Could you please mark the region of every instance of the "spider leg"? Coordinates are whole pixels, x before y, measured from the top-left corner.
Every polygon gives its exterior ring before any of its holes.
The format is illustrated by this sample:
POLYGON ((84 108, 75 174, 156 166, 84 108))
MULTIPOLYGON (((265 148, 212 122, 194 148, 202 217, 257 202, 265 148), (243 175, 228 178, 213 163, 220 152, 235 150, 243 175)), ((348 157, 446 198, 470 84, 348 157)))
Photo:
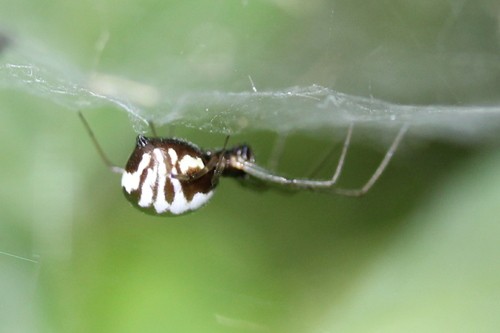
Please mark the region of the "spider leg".
POLYGON ((397 135, 390 146, 381 162, 370 178, 368 180, 361 188, 355 189, 346 189, 338 188, 334 189, 335 193, 346 196, 360 196, 366 194, 372 187, 380 177, 386 168, 392 158, 398 147, 409 127, 409 124, 404 124, 400 129, 397 135))
POLYGON ((204 168, 191 175, 171 175, 175 178, 184 181, 192 181, 201 178, 209 172, 215 169, 214 174, 212 178, 212 185, 216 185, 220 177, 225 166, 224 160, 224 156, 229 138, 229 134, 225 140, 223 148, 220 154, 215 154, 209 161, 204 168))
POLYGON ((223 148, 218 158, 218 160, 215 167, 215 171, 214 173, 211 181, 214 186, 217 184, 220 177, 225 166, 224 159, 225 161, 225 154, 227 146, 230 137, 231 136, 227 135, 224 142, 223 148))
POLYGON ((364 186, 358 189, 348 189, 332 188, 335 184, 342 170, 349 145, 353 127, 352 125, 350 126, 336 170, 331 179, 327 180, 321 180, 299 179, 288 178, 274 174, 250 161, 239 161, 234 167, 238 168, 253 177, 266 182, 298 189, 321 190, 332 190, 341 195, 352 196, 359 196, 364 194, 369 191, 384 171, 397 149, 409 126, 406 123, 399 131, 380 164, 364 186))
MULTIPOLYGON (((157 133, 156 127, 152 121, 147 121, 149 127, 153 137, 158 138, 159 136, 157 133)), ((171 124, 169 124, 165 127, 167 127, 166 132, 166 137, 174 137, 174 126, 171 124)))
POLYGON ((150 128, 151 132, 153 136, 153 137, 157 138, 158 137, 155 125, 154 126, 153 122, 148 121, 148 124, 150 128))
POLYGON ((344 141, 342 151, 335 171, 331 179, 327 180, 291 179, 293 178, 288 178, 274 174, 270 171, 263 168, 249 161, 241 161, 239 166, 236 167, 256 178, 266 182, 287 186, 292 188, 315 189, 328 188, 333 186, 336 182, 342 171, 347 153, 350 143, 354 125, 351 123, 344 141))
POLYGON ((287 133, 283 134, 280 134, 277 138, 271 153, 271 157, 268 162, 266 167, 270 170, 275 171, 277 168, 280 159, 285 147, 286 142, 288 135, 287 133))
MULTIPOLYGON (((352 122, 349 126, 346 136, 344 140, 343 146, 341 154, 337 163, 337 168, 332 178, 335 182, 340 175, 344 164, 345 159, 352 135, 354 125, 352 122)), ((315 176, 321 168, 324 163, 330 158, 333 153, 335 149, 333 147, 318 163, 317 162, 308 174, 308 175, 315 176)))
POLYGON ((113 172, 121 174, 124 172, 124 169, 120 167, 113 164, 107 156, 97 140, 90 126, 83 115, 79 110, 78 114, 83 124, 100 156, 103 161, 108 168, 113 172))
POLYGON ((352 122, 349 126, 347 134, 345 139, 340 157, 334 174, 332 177, 331 181, 331 185, 335 184, 342 171, 347 153, 350 143, 352 135, 354 125, 352 122))

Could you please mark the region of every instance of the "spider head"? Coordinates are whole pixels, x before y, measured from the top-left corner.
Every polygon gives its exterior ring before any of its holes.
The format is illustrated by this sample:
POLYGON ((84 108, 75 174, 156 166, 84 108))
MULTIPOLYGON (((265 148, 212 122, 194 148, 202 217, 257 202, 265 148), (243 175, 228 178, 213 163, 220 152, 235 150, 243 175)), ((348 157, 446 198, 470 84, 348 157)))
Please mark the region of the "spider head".
POLYGON ((225 152, 225 159, 229 159, 233 158, 239 161, 244 161, 253 162, 255 161, 254 156, 252 149, 248 145, 244 144, 237 146, 225 152))
POLYGON ((247 174, 243 171, 242 166, 242 162, 249 162, 254 163, 255 161, 253 153, 251 147, 245 144, 242 144, 226 150, 222 152, 225 162, 225 166, 222 175, 225 176, 238 178, 247 176, 247 174))

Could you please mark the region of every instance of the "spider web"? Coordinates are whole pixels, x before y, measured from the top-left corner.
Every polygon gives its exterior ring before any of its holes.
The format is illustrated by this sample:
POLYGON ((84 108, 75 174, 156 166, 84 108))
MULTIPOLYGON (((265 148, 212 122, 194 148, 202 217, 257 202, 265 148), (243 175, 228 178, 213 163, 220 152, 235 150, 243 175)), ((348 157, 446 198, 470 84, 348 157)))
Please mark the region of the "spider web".
MULTIPOLYGON (((214 133, 235 134, 251 131, 270 131, 283 136, 299 132, 314 136, 329 136, 332 129, 354 123, 356 128, 365 127, 370 138, 387 143, 384 132, 410 123, 410 137, 439 138, 464 143, 498 142, 500 122, 497 85, 500 71, 498 52, 498 5, 494 1, 392 2, 312 1, 308 2, 279 0, 198 2, 196 8, 187 1, 141 2, 125 1, 119 4, 91 0, 80 2, 14 2, 2 4, 3 24, 10 22, 16 33, 25 29, 26 34, 0 35, 0 89, 34 96, 61 106, 66 111, 112 109, 127 113, 136 132, 146 132, 148 120, 158 125, 179 125, 214 133), (203 71, 225 65, 232 74, 238 68, 241 85, 211 86, 203 71), (74 54, 91 48, 97 36, 97 54, 114 47, 105 64, 85 69, 74 54), (458 98, 439 98, 439 93, 433 94, 426 105, 390 96, 417 96, 461 81, 460 89, 450 89, 458 98), (313 74, 302 80, 303 71, 282 74, 305 65, 313 74), (479 97, 461 105, 463 91, 479 97), (152 63, 134 73, 127 69, 142 62, 152 63), (383 87, 396 90, 393 95, 379 93, 383 87), (281 30, 262 22, 273 22, 276 17, 281 30), (351 90, 346 78, 360 84, 351 90), (66 29, 73 20, 80 29, 66 29), (191 77, 193 64, 200 71, 191 77), (193 89, 190 81, 202 81, 193 89), (41 32, 33 28, 38 19, 41 32), (274 48, 270 57, 265 48, 274 48), (106 46, 109 40, 115 41, 114 46, 106 46), (169 42, 157 44, 162 37, 169 42), (220 12, 232 14, 221 18, 220 12), (272 75, 283 75, 274 81, 272 75), (144 70, 144 75, 132 75, 144 70)), ((51 154, 38 153, 33 167, 33 193, 36 243, 45 257, 38 261, 4 242, 12 231, 5 227, 2 238, 2 258, 10 268, 15 260, 15 269, 0 269, 0 289, 8 291, 2 295, 0 325, 11 324, 6 331, 20 330, 20 323, 30 332, 40 326, 31 304, 37 303, 32 291, 37 288, 38 271, 45 258, 66 256, 71 249, 71 202, 77 201, 77 183, 67 163, 54 167, 51 154), (65 192, 49 189, 50 184, 64 184, 65 192)), ((485 277, 495 281, 498 274, 492 274, 489 257, 494 257, 498 223, 485 224, 475 223, 486 210, 464 196, 463 205, 448 206, 443 214, 455 213, 438 238, 433 228, 425 239, 404 239, 391 257, 401 261, 402 271, 411 273, 411 283, 404 282, 400 290, 409 291, 408 301, 420 300, 425 281, 440 281, 435 286, 449 288, 454 276, 446 271, 450 267, 450 258, 456 258, 456 266, 470 272, 483 272, 469 284, 496 297, 482 282, 485 277), (417 244, 418 259, 433 252, 432 259, 441 256, 442 262, 416 267, 413 254, 401 255, 409 244, 417 244), (450 229, 465 237, 456 242, 445 241, 450 229), (478 254, 473 264, 461 261, 471 254, 478 254), (420 272, 432 272, 423 278, 418 279, 420 272), (444 269, 436 280, 436 267, 444 269), (475 244, 468 235, 478 235, 475 244), (450 249, 442 253, 443 244, 450 249)), ((214 310, 216 322, 225 327, 248 330, 264 330, 266 321, 254 323, 237 313, 247 314, 242 305, 231 301, 231 312, 214 310)), ((390 281, 388 288, 375 288, 376 293, 394 289, 394 279, 385 278, 399 266, 389 260, 389 270, 378 272, 388 257, 381 253, 382 263, 372 265, 377 269, 368 276, 377 281, 390 281)), ((388 300, 388 294, 375 294, 374 301, 359 297, 360 310, 352 315, 347 331, 360 322, 359 315, 368 313, 364 307, 388 300)), ((482 204, 499 196, 480 187, 474 197, 482 204)), ((485 188, 495 183, 488 177, 495 174, 496 162, 489 172, 478 172, 476 177, 484 177, 485 188)), ((428 318, 428 313, 411 304, 409 318, 428 318)), ((127 286, 127 299, 131 299, 133 313, 138 315, 133 286, 127 286)), ((394 302, 399 306, 395 312, 385 311, 387 322, 394 328, 394 313, 401 315, 400 302, 394 302)), ((449 195, 443 194, 429 212, 441 211, 449 195)), ((22 218, 2 215, 3 224, 19 225, 22 218)), ((429 225, 441 226, 434 217, 416 217, 419 227, 425 219, 429 225)), ((492 307, 468 297, 479 313, 492 307)), ((329 283, 318 284, 326 298, 331 296, 329 283)), ((34 150, 43 153, 49 149, 42 139, 34 150)), ((451 309, 450 315, 456 314, 445 296, 443 309, 451 309)), ((136 294, 146 294, 143 278, 136 294)), ((456 284, 456 296, 467 289, 461 284, 456 284)), ((362 253, 357 237, 353 253, 362 253)), ((333 298, 317 302, 335 306, 333 298)), ((26 198, 21 195, 18 201, 25 210, 26 198)), ((438 304, 434 292, 428 304, 438 304)), ((463 195, 465 186, 450 194, 463 195)), ((204 280, 198 287, 202 292, 207 285, 204 280)), ((351 297, 345 297, 348 303, 344 310, 352 305, 351 297)), ((265 289, 277 281, 265 281, 265 289)), ((196 314, 196 308, 190 304, 190 314, 196 314)), ((306 314, 315 312, 312 307, 304 309, 306 314)), ((369 289, 358 294, 370 297, 369 289)), ((68 287, 68 282, 61 284, 61 291, 68 287)), ((214 78, 224 81, 224 73, 214 78)), ((146 242, 166 242, 164 238, 146 242)), ((6 194, 13 197, 7 184, 6 194)), ((342 271, 347 267, 339 266, 334 269, 342 271)))
POLYGON ((16 41, 15 45, 8 47, 0 62, 0 87, 24 91, 63 106, 72 111, 92 109, 105 105, 109 105, 126 112, 130 117, 137 132, 147 131, 148 120, 159 126, 170 124, 186 126, 214 133, 235 134, 250 130, 265 130, 281 133, 304 131, 313 135, 321 135, 336 127, 344 127, 351 123, 382 129, 410 124, 413 133, 431 137, 435 136, 468 142, 491 139, 500 126, 500 106, 414 105, 395 104, 377 99, 351 95, 318 85, 288 87, 272 91, 259 91, 249 75, 249 89, 245 91, 187 91, 169 94, 157 87, 119 76, 100 73, 84 74, 54 51, 49 51, 31 43, 16 41))

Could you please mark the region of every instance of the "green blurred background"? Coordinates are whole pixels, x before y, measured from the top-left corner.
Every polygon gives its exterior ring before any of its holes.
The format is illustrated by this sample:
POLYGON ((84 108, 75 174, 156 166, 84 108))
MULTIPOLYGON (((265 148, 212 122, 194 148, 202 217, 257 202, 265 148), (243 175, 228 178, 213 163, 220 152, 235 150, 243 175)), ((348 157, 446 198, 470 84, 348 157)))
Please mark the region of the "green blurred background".
MULTIPOLYGON (((410 132, 386 173, 365 198, 350 198, 307 192, 290 194, 273 191, 254 191, 224 179, 211 203, 196 213, 176 218, 149 217, 133 209, 122 196, 118 176, 110 173, 102 164, 74 111, 56 104, 47 96, 33 96, 25 91, 6 89, 0 91, 0 196, 0 251, 19 255, 33 262, 0 254, 0 332, 472 332, 495 332, 500 326, 500 157, 497 134, 470 144, 417 137, 410 132)), ((396 103, 435 105, 498 105, 500 101, 500 6, 497 1, 379 1, 315 0, 121 1, 0 1, 0 24, 13 41, 33 41, 47 49, 47 61, 57 54, 86 75, 99 71, 150 84, 171 95, 193 91, 250 91, 249 74, 260 91, 317 84, 358 96, 370 96, 396 103), (101 52, 98 41, 108 40, 101 52)), ((124 164, 132 149, 135 133, 125 113, 109 105, 85 113, 103 146, 115 163, 124 164)), ((312 163, 334 145, 331 137, 289 132, 278 170, 292 176, 306 176, 312 163)), ((382 156, 385 146, 371 144, 357 135, 341 183, 352 188, 366 180, 382 156)), ((249 131, 231 139, 251 143, 263 165, 273 156, 273 146, 281 133, 249 131)), ((220 146, 224 136, 176 126, 174 133, 207 147, 220 146)), ((318 176, 327 177, 335 162, 333 158, 318 176)))

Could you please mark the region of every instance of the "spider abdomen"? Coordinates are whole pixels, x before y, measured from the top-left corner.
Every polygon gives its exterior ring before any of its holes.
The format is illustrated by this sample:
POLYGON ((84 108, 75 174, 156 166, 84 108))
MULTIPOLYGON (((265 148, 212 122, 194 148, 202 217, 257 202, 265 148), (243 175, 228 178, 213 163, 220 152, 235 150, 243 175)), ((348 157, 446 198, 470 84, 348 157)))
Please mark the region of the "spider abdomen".
POLYGON ((203 159, 202 152, 195 146, 182 140, 147 138, 139 135, 134 151, 130 157, 122 176, 122 188, 127 199, 135 206, 144 211, 155 215, 164 214, 170 214, 179 215, 199 208, 211 198, 215 185, 212 181, 214 173, 213 169, 196 178, 189 178, 200 173, 205 169, 207 161, 203 159))

